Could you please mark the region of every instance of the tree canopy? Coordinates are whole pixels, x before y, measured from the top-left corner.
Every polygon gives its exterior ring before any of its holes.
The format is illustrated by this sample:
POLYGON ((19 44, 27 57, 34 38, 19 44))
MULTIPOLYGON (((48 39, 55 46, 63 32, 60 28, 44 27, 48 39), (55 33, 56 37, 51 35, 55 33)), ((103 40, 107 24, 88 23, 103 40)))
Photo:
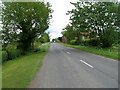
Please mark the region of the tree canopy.
POLYGON ((75 3, 70 3, 75 6, 75 9, 73 9, 66 14, 70 15, 70 22, 72 29, 78 33, 77 35, 78 39, 78 43, 80 43, 80 32, 88 32, 95 31, 99 37, 101 41, 102 45, 106 43, 103 42, 108 42, 110 47, 112 43, 114 43, 117 39, 117 33, 115 32, 119 32, 120 27, 118 23, 119 23, 120 20, 118 10, 119 12, 118 6, 119 8, 120 3, 116 2, 117 3, 109 2, 83 2, 79 1, 75 3), (102 41, 103 38, 106 37, 106 31, 107 33, 109 32, 110 34, 108 35, 112 35, 111 37, 115 37, 110 39, 110 37, 108 39, 107 37, 105 41, 102 41), (113 42, 111 43, 109 43, 111 40, 113 42), (110 33, 114 33, 116 34, 112 34, 110 33))
POLYGON ((43 33, 39 39, 37 40, 42 43, 50 42, 50 40, 49 33, 43 33))
POLYGON ((36 37, 40 35, 45 32, 46 29, 48 29, 50 21, 49 23, 49 21, 51 18, 52 9, 50 7, 52 6, 47 2, 48 3, 40 2, 1 2, 3 3, 2 8, 2 17, 3 31, 2 29, 3 40, 8 42, 15 42, 19 43, 17 47, 25 51, 31 48, 31 45, 35 38, 36 37))
POLYGON ((77 36, 77 31, 75 29, 74 31, 71 25, 70 27, 69 23, 63 30, 65 31, 62 31, 63 36, 67 36, 66 37, 68 40, 67 39, 68 43, 72 40, 74 40, 77 36))

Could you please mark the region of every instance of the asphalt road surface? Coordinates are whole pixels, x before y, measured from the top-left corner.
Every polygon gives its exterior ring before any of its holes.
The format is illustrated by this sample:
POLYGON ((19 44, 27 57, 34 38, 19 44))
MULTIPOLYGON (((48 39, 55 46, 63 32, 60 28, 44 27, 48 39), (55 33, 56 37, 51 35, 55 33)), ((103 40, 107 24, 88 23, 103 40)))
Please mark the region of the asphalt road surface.
POLYGON ((112 60, 114 59, 105 58, 105 57, 89 53, 71 48, 62 46, 61 44, 53 43, 50 46, 50 48, 48 53, 46 56, 42 67, 38 72, 36 76, 32 82, 31 83, 30 88, 118 88, 118 61, 112 60))

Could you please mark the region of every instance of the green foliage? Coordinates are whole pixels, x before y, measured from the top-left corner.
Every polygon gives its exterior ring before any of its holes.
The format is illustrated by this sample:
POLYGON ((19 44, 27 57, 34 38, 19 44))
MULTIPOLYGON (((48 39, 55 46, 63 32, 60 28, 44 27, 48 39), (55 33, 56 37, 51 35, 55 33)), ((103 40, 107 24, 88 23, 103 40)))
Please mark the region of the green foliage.
POLYGON ((36 52, 40 51, 40 47, 41 43, 39 42, 34 42, 34 47, 33 51, 36 52))
POLYGON ((8 60, 8 55, 6 51, 2 51, 2 62, 4 62, 8 60))
POLYGON ((83 45, 90 46, 99 46, 100 42, 99 38, 92 38, 90 39, 85 39, 81 40, 81 44, 83 45))
POLYGON ((113 28, 109 28, 106 30, 105 31, 103 34, 103 36, 102 34, 100 38, 101 44, 101 45, 103 48, 107 47, 111 47, 113 43, 116 43, 118 38, 117 32, 115 32, 113 28))
POLYGON ((72 40, 71 39, 70 44, 75 45, 77 44, 77 40, 72 40))
POLYGON ((82 41, 81 39, 81 44, 84 45, 89 45, 90 39, 83 39, 82 41))
POLYGON ((42 43, 40 42, 34 42, 34 47, 33 51, 36 52, 40 52, 38 51, 42 52, 46 52, 47 51, 49 47, 49 43, 40 44, 42 43))
POLYGON ((50 42, 50 38, 48 33, 43 33, 39 39, 38 41, 42 43, 50 42))
POLYGON ((29 50, 32 46, 31 46, 34 41, 35 37, 42 34, 49 26, 49 20, 51 19, 51 15, 52 11, 50 7, 51 7, 49 3, 45 3, 42 1, 38 2, 3 2, 2 9, 2 16, 3 32, 3 40, 6 41, 8 42, 6 43, 13 42, 17 42, 19 43, 17 48, 18 48, 24 51, 25 52, 29 50))
POLYGON ((49 47, 49 43, 45 43, 41 45, 40 48, 41 53, 42 52, 46 52, 47 51, 49 47))
POLYGON ((61 43, 62 41, 62 37, 58 37, 58 39, 61 43))
POLYGON ((41 66, 42 66, 43 58, 46 54, 46 52, 41 52, 43 53, 37 52, 39 53, 34 53, 23 56, 20 57, 12 60, 3 64, 2 67, 3 76, 2 77, 2 82, 3 86, 1 87, 6 88, 28 88, 31 81, 31 79, 32 81, 34 77, 41 66))
POLYGON ((7 49, 8 55, 8 60, 11 60, 15 58, 20 56, 22 53, 22 51, 17 49, 9 49, 8 51, 7 49))
POLYGON ((118 49, 119 49, 120 45, 120 44, 115 44, 117 43, 113 44, 112 43, 112 47, 118 49))
POLYGON ((72 39, 73 41, 75 38, 76 36, 77 38, 77 31, 73 30, 72 26, 71 26, 68 24, 63 30, 65 31, 62 31, 62 35, 66 37, 67 38, 67 42, 70 43, 72 39))
POLYGON ((7 60, 11 60, 22 55, 22 50, 16 49, 16 45, 14 44, 8 44, 5 49, 5 50, 2 51, 2 60, 3 62, 7 60))
MULTIPOLYGON (((75 6, 75 9, 73 9, 66 14, 69 14, 70 16, 70 23, 72 28, 73 29, 68 32, 73 31, 72 30, 76 31, 77 36, 77 40, 79 44, 80 42, 80 32, 89 32, 94 30, 95 32, 88 36, 97 36, 99 37, 99 40, 95 40, 91 41, 90 44, 93 44, 91 45, 96 46, 99 42, 99 47, 100 45, 99 41, 100 39, 101 45, 103 47, 110 47, 113 43, 113 41, 116 41, 114 36, 117 36, 117 32, 119 32, 119 27, 120 29, 119 23, 118 25, 120 18, 119 19, 120 14, 119 16, 120 13, 118 13, 119 9, 118 10, 119 3, 107 2, 83 2, 79 1, 75 3, 70 3, 75 6)), ((71 38, 71 35, 66 36, 68 37, 71 38)), ((87 43, 85 40, 84 42, 87 44, 87 43)), ((69 33, 67 32, 65 32, 65 33, 69 33)))
POLYGON ((100 45, 100 41, 99 38, 94 38, 89 41, 89 45, 94 46, 99 46, 100 45))
POLYGON ((84 39, 80 40, 84 42, 85 41, 90 41, 90 39, 84 39))
POLYGON ((12 49, 16 49, 17 47, 17 45, 13 44, 8 44, 5 49, 7 50, 12 49))
POLYGON ((112 44, 113 47, 120 47, 120 44, 112 44))
POLYGON ((75 45, 63 44, 65 46, 74 48, 88 52, 100 55, 104 56, 118 60, 118 49, 106 48, 101 48, 93 46, 94 47, 88 46, 75 45))

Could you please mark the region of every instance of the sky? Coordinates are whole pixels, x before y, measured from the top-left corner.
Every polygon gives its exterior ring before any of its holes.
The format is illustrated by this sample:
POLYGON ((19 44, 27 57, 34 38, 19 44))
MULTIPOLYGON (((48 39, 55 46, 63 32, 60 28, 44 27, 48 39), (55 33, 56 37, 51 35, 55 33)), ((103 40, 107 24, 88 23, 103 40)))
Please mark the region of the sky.
POLYGON ((51 39, 56 38, 62 36, 61 32, 64 27, 68 24, 69 24, 69 20, 70 16, 65 14, 68 12, 67 11, 71 10, 75 7, 71 4, 69 3, 72 2, 76 2, 79 0, 48 0, 52 6, 51 8, 55 11, 52 13, 53 18, 52 16, 50 27, 49 25, 48 31, 50 32, 50 37, 51 39))

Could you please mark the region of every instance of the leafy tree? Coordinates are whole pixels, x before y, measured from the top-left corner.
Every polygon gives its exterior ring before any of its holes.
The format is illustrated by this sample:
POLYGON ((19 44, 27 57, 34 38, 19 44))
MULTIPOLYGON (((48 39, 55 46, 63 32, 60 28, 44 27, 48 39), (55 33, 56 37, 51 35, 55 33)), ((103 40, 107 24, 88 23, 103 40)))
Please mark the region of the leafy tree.
POLYGON ((62 37, 58 37, 58 39, 61 43, 62 41, 62 37))
MULTIPOLYGON (((96 31, 98 36, 99 36, 100 40, 102 40, 103 36, 106 37, 106 31, 107 33, 109 28, 109 33, 114 33, 113 32, 114 29, 114 32, 118 32, 119 28, 118 21, 119 23, 119 16, 117 12, 118 12, 118 7, 119 3, 107 2, 83 2, 79 1, 76 3, 70 3, 73 4, 75 7, 75 9, 73 9, 66 14, 69 14, 70 16, 70 22, 73 28, 74 31, 75 29, 78 33, 77 32, 78 42, 79 44, 80 42, 79 43, 80 39, 80 32, 83 32, 96 31)), ((105 38, 109 40, 106 41, 110 41, 107 43, 111 44, 108 46, 111 46, 112 42, 112 41, 116 40, 113 38, 105 38), (112 39, 114 40, 111 40, 112 39)), ((102 44, 105 44, 103 41, 102 44)), ((109 34, 111 35, 113 34, 109 34)))
POLYGON ((116 23, 118 19, 117 14, 117 7, 118 5, 112 2, 99 2, 92 5, 93 10, 91 12, 93 13, 89 16, 93 19, 90 19, 94 22, 92 22, 93 24, 93 28, 97 31, 99 36, 103 34, 104 34, 105 30, 109 28, 113 28, 111 27, 116 28, 113 30, 116 30, 118 26, 117 27, 116 23))
POLYGON ((70 21, 72 22, 70 22, 72 26, 74 31, 76 31, 77 37, 77 42, 79 45, 81 38, 82 35, 80 35, 80 32, 87 32, 88 30, 88 24, 90 23, 86 22, 89 20, 87 18, 89 10, 88 11, 88 6, 84 5, 84 2, 79 2, 75 3, 70 3, 75 6, 75 9, 72 9, 70 12, 69 10, 67 14, 68 14, 72 15, 70 17, 70 21))
POLYGON ((50 42, 50 38, 48 33, 43 33, 39 39, 40 42, 43 43, 50 42))
POLYGON ((91 23, 93 23, 93 27, 91 25, 89 26, 95 29, 98 34, 98 35, 100 39, 100 43, 102 47, 111 47, 113 43, 115 43, 117 40, 117 35, 119 34, 117 34, 119 26, 117 23, 119 19, 117 15, 118 5, 117 3, 109 2, 99 2, 92 5, 93 9, 94 8, 91 12, 93 13, 89 16, 93 19, 90 20, 95 21, 91 23))
POLYGON ((71 40, 75 40, 76 38, 74 37, 77 37, 77 31, 72 29, 74 28, 73 27, 69 25, 68 25, 63 29, 64 31, 63 30, 62 35, 66 37, 69 44, 71 40))
POLYGON ((55 42, 55 39, 52 39, 52 42, 55 42))
POLYGON ((19 43, 17 48, 21 49, 25 51, 29 50, 31 47, 32 43, 36 37, 43 33, 49 26, 49 19, 50 21, 52 11, 50 7, 51 7, 49 3, 47 1, 46 5, 44 2, 1 2, 3 3, 2 10, 2 15, 3 31, 3 40, 9 42, 17 42, 19 43))
POLYGON ((111 47, 114 42, 115 44, 118 37, 118 33, 116 32, 115 31, 113 28, 109 28, 106 30, 105 31, 100 37, 100 42, 101 40, 100 44, 101 42, 101 47, 105 48, 106 47, 111 47))

